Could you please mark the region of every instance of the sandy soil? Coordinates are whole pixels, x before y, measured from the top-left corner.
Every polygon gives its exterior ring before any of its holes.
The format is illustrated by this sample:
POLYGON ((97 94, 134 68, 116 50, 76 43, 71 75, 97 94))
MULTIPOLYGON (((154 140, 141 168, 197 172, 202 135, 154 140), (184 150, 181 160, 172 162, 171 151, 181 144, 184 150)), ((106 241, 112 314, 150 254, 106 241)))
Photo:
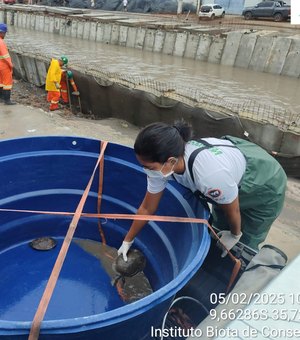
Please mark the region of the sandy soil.
MULTIPOLYGON (((48 111, 48 103, 46 103, 46 95, 44 90, 35 87, 29 84, 19 81, 15 83, 13 94, 13 99, 17 101, 20 105, 12 106, 6 106, 0 103, 0 138, 2 139, 26 136, 51 135, 68 135, 81 136, 100 139, 122 144, 132 146, 139 129, 125 121, 114 119, 96 120, 84 118, 79 115, 74 115, 67 107, 62 106, 60 110, 53 113, 48 111)), ((290 260, 297 256, 300 252, 300 180, 289 178, 284 208, 278 219, 274 223, 268 236, 266 243, 276 246, 286 253, 290 260)))

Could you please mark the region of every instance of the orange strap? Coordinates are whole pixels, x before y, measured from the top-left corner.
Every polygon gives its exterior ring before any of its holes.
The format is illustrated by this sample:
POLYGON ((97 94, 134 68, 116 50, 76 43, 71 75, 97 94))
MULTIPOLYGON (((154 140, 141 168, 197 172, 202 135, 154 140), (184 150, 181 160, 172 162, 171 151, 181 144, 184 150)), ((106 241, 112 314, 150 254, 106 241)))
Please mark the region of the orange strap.
MULTIPOLYGON (((119 219, 126 220, 152 221, 159 222, 187 223, 202 223, 208 226, 210 230, 217 239, 220 240, 219 237, 206 219, 193 218, 187 217, 164 216, 152 215, 147 215, 125 214, 116 214, 102 213, 98 214, 92 213, 82 213, 81 216, 91 218, 119 219)), ((46 211, 32 210, 12 209, 0 208, 0 212, 9 212, 30 213, 41 214, 54 215, 58 215, 71 216, 75 214, 71 212, 60 212, 46 211)), ((228 254, 232 259, 236 259, 226 247, 220 242, 225 249, 227 250, 228 254)))
MULTIPOLYGON (((97 213, 100 214, 100 210, 102 198, 103 186, 104 165, 104 158, 102 158, 100 162, 99 169, 99 183, 98 194, 97 209, 97 213)), ((100 218, 98 220, 98 227, 101 239, 103 244, 106 245, 106 239, 101 225, 100 218)), ((101 147, 102 149, 103 142, 101 142, 101 147)))
POLYGON ((229 292, 236 279, 239 272, 241 268, 241 260, 240 260, 233 256, 231 252, 226 248, 228 254, 234 262, 235 262, 234 267, 232 271, 231 276, 228 283, 226 290, 226 295, 229 292))
MULTIPOLYGON (((102 213, 98 214, 92 213, 81 213, 81 216, 91 218, 119 219, 126 220, 152 221, 161 222, 186 223, 202 223, 208 226, 210 230, 217 239, 220 240, 219 237, 206 219, 193 218, 187 217, 164 216, 152 215, 147 215, 125 214, 114 214, 102 213)), ((44 211, 32 210, 10 209, 6 209, 0 208, 0 212, 8 212, 31 213, 52 215, 58 215, 71 216, 75 214, 71 212, 62 212, 44 211)), ((227 251, 231 259, 237 260, 227 248, 222 244, 227 251)))
POLYGON ((59 276, 61 270, 69 247, 71 242, 80 218, 82 213, 83 208, 89 192, 97 168, 104 154, 105 149, 107 145, 107 142, 103 142, 101 151, 91 177, 89 181, 77 207, 64 240, 61 248, 53 268, 37 310, 32 323, 28 340, 37 340, 39 336, 40 331, 41 323, 44 318, 47 308, 51 298, 59 276))
MULTIPOLYGON (((177 217, 171 216, 144 215, 126 214, 110 214, 102 213, 98 214, 88 213, 82 213, 83 217, 95 218, 118 219, 148 221, 165 222, 182 223, 186 222, 191 223, 202 223, 208 226, 213 235, 219 240, 220 239, 207 220, 203 219, 195 218, 177 217)), ((241 261, 238 259, 220 242, 226 250, 231 260, 235 263, 227 289, 227 293, 229 291, 237 276, 241 267, 241 261)), ((62 212, 40 211, 30 210, 8 209, 0 209, 0 213, 2 211, 9 212, 32 213, 40 214, 61 215, 69 216, 75 214, 70 212, 62 212)))

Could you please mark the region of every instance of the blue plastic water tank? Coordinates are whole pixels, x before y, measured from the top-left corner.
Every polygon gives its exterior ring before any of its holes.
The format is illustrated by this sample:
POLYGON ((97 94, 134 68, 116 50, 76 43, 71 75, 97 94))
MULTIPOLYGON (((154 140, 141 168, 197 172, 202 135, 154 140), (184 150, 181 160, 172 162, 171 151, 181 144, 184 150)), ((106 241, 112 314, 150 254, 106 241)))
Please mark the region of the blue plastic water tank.
MULTIPOLYGON (((116 293, 99 264, 98 260, 73 243, 70 248, 42 325, 40 339, 121 339, 125 340, 146 339, 152 327, 158 327, 174 296, 189 280, 202 264, 208 251, 210 243, 209 235, 205 226, 187 223, 158 223, 150 222, 135 239, 135 247, 140 249, 147 258, 146 274, 155 293, 131 304, 125 304, 116 293)), ((0 176, 1 180, 0 201, 0 208, 74 212, 90 177, 100 151, 100 141, 76 137, 35 137, 0 141, 0 176)), ((32 320, 72 217, 26 213, 0 212, 0 337, 4 339, 27 339, 32 320), (28 245, 31 240, 42 236, 51 236, 57 240, 58 246, 49 252, 39 252, 32 249, 28 245)), ((101 212, 112 213, 135 213, 146 191, 146 176, 139 164, 132 149, 125 146, 109 143, 105 153, 104 182, 101 212)), ((165 215, 206 218, 207 214, 189 191, 173 181, 169 182, 156 215, 165 215)), ((111 220, 102 225, 109 245, 118 249, 132 221, 123 220, 111 220)), ((81 218, 74 237, 80 239, 100 240, 96 219, 81 218)), ((97 212, 98 178, 95 178, 83 212, 97 212)))

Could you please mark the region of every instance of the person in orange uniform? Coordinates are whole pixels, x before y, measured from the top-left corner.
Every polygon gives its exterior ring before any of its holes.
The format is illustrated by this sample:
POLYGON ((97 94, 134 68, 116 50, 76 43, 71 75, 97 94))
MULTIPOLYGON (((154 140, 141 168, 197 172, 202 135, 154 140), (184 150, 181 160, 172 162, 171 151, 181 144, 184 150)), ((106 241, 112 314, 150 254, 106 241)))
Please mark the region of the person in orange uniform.
POLYGON ((11 93, 13 82, 13 76, 12 78, 13 70, 13 64, 6 45, 4 41, 4 38, 7 32, 7 25, 3 23, 0 23, 0 100, 4 102, 5 105, 12 105, 17 104, 11 101, 11 93))
POLYGON ((47 73, 46 80, 46 86, 45 88, 48 93, 47 96, 47 101, 50 102, 50 111, 58 110, 59 106, 58 105, 61 94, 61 84, 60 86, 63 71, 62 67, 68 64, 68 58, 64 56, 63 56, 58 60, 53 58, 51 61, 50 66, 47 73))
POLYGON ((73 72, 69 70, 67 71, 62 73, 61 83, 60 81, 61 88, 60 90, 62 99, 65 104, 69 104, 68 86, 67 81, 69 81, 73 91, 72 90, 72 95, 79 96, 80 93, 79 93, 78 89, 74 80, 73 72))

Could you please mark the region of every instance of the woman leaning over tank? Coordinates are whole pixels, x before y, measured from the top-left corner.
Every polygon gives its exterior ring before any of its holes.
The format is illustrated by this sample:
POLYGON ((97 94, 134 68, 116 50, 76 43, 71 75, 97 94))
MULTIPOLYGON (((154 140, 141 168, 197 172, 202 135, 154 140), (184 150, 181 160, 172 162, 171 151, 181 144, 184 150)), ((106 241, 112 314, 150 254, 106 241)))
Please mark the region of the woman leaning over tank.
MULTIPOLYGON (((189 189, 198 196, 200 200, 212 203, 213 225, 221 230, 218 234, 222 242, 229 250, 239 241, 255 249, 264 241, 272 224, 281 212, 283 206, 287 179, 284 170, 276 160, 258 145, 242 139, 230 136, 219 138, 205 138, 197 140, 192 140, 192 127, 184 121, 178 121, 171 125, 159 122, 148 125, 140 131, 135 141, 134 148, 137 158, 147 175, 147 190, 143 200, 136 214, 150 215, 154 214, 159 204, 168 180, 173 177, 178 182, 189 189)), ((134 221, 131 226, 118 252, 126 259, 126 255, 132 244, 135 237, 145 225, 147 221, 134 221)), ((226 256, 227 250, 223 250, 222 257, 226 256)))

